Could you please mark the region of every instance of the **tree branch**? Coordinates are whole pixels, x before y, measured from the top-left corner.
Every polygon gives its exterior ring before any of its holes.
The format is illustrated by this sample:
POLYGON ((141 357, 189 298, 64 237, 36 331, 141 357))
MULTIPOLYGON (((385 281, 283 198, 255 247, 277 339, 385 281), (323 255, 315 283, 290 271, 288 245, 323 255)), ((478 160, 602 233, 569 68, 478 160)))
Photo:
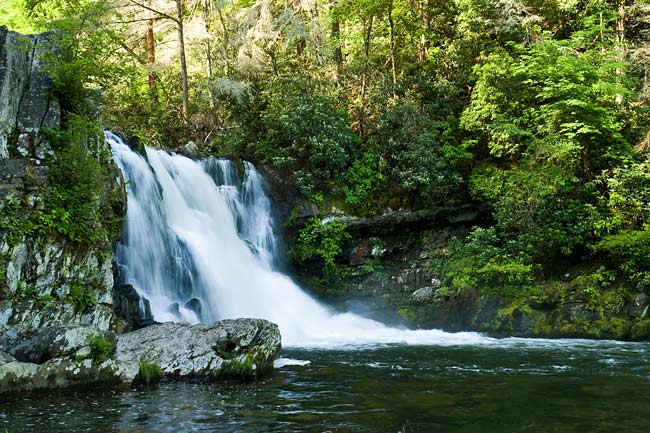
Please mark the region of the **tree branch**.
POLYGON ((134 0, 128 0, 132 3, 145 9, 162 16, 175 22, 179 25, 183 24, 177 19, 177 18, 164 13, 154 9, 142 3, 140 3, 134 0))

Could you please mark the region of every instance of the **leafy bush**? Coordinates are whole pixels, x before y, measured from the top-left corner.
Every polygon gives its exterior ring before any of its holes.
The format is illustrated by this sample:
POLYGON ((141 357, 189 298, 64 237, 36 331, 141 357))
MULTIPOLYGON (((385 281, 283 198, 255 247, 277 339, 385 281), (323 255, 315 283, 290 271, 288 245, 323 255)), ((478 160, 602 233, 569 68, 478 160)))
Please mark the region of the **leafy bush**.
POLYGON ((261 112, 261 122, 264 130, 257 148, 260 157, 292 171, 294 181, 304 195, 309 196, 319 191, 327 191, 327 187, 346 169, 351 159, 353 149, 359 140, 353 132, 346 114, 338 109, 330 98, 325 95, 314 93, 312 87, 309 83, 295 80, 281 83, 267 92, 268 106, 261 112))
POLYGON ((115 346, 109 341, 104 338, 100 335, 94 335, 89 337, 88 344, 90 347, 90 358, 94 360, 95 362, 100 363, 108 359, 115 350, 115 346))
POLYGON ((100 134, 95 123, 88 124, 86 119, 77 117, 75 122, 70 122, 65 130, 50 130, 48 136, 58 153, 50 164, 43 202, 43 208, 38 215, 38 223, 42 228, 50 230, 75 243, 90 244, 114 239, 120 231, 122 220, 121 212, 123 196, 121 191, 111 182, 109 155, 99 147, 100 134))
POLYGON ((343 243, 351 237, 345 230, 345 226, 340 222, 335 220, 325 223, 316 217, 312 217, 305 226, 300 230, 298 238, 297 251, 293 254, 298 260, 303 261, 316 257, 322 260, 325 266, 333 266, 336 258, 342 251, 343 243))
POLYGON ((455 239, 445 247, 434 252, 434 256, 431 265, 434 274, 442 275, 444 284, 450 289, 460 293, 471 290, 479 290, 484 293, 497 293, 512 296, 516 296, 525 292, 534 279, 534 266, 530 263, 530 258, 522 254, 515 255, 510 253, 500 245, 500 241, 494 228, 476 228, 463 240, 455 239))
POLYGON ((462 183, 462 178, 455 166, 458 162, 472 156, 465 149, 453 145, 449 122, 436 121, 420 112, 414 104, 402 104, 389 109, 376 121, 368 144, 373 152, 381 158, 384 174, 393 195, 398 196, 415 198, 416 204, 423 204, 427 206, 437 205, 449 201, 451 197, 458 194, 462 183))
POLYGON ((80 283, 73 283, 70 287, 69 294, 65 296, 63 300, 72 304, 75 306, 76 310, 81 312, 89 310, 97 304, 97 300, 92 290, 85 286, 80 283))

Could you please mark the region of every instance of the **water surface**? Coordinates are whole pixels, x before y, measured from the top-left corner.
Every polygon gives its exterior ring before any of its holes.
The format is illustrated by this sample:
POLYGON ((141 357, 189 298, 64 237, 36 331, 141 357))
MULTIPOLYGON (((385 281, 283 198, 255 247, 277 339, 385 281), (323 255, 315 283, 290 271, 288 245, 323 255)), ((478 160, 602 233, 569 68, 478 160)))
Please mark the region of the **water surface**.
POLYGON ((341 350, 319 350, 289 349, 284 351, 278 368, 273 376, 253 383, 165 383, 155 388, 123 391, 70 392, 37 396, 0 404, 0 432, 6 426, 8 433, 69 432, 351 432, 646 432, 650 431, 650 355, 645 344, 556 340, 548 342, 509 339, 499 346, 390 346, 341 350))

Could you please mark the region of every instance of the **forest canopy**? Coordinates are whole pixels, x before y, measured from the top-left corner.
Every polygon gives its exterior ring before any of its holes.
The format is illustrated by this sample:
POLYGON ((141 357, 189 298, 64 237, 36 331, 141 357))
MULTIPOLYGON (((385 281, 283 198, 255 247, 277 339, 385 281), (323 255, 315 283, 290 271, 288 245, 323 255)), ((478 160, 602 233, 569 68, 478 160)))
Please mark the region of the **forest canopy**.
POLYGON ((318 204, 330 199, 342 203, 347 212, 366 216, 392 209, 428 209, 470 202, 490 210, 491 222, 440 253, 451 285, 457 288, 489 284, 521 285, 552 272, 556 263, 589 259, 604 263, 621 276, 641 284, 650 283, 650 193, 649 148, 650 2, 641 0, 188 0, 5 0, 0 8, 0 23, 20 32, 54 31, 60 41, 60 59, 52 61, 52 73, 67 112, 82 115, 101 102, 105 126, 136 135, 149 144, 173 149, 191 139, 211 154, 251 159, 286 171, 302 195, 318 204))

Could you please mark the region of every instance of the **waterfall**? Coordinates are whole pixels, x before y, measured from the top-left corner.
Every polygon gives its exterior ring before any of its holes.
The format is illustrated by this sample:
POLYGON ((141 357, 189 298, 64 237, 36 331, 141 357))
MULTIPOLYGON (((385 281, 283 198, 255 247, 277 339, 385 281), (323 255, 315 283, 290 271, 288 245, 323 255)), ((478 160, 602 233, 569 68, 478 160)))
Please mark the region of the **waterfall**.
POLYGON ((242 175, 235 164, 229 160, 211 158, 198 162, 182 156, 147 147, 145 158, 132 150, 117 136, 107 131, 106 140, 111 146, 114 158, 127 182, 128 201, 124 235, 116 250, 121 282, 132 284, 140 294, 149 300, 154 319, 158 321, 181 321, 193 323, 209 323, 228 318, 251 317, 267 319, 278 324, 285 346, 320 347, 390 343, 454 345, 459 344, 488 344, 493 340, 474 333, 447 333, 436 330, 411 330, 394 328, 352 313, 338 313, 321 304, 275 267, 277 248, 269 199, 264 191, 263 180, 252 164, 245 162, 242 175))

